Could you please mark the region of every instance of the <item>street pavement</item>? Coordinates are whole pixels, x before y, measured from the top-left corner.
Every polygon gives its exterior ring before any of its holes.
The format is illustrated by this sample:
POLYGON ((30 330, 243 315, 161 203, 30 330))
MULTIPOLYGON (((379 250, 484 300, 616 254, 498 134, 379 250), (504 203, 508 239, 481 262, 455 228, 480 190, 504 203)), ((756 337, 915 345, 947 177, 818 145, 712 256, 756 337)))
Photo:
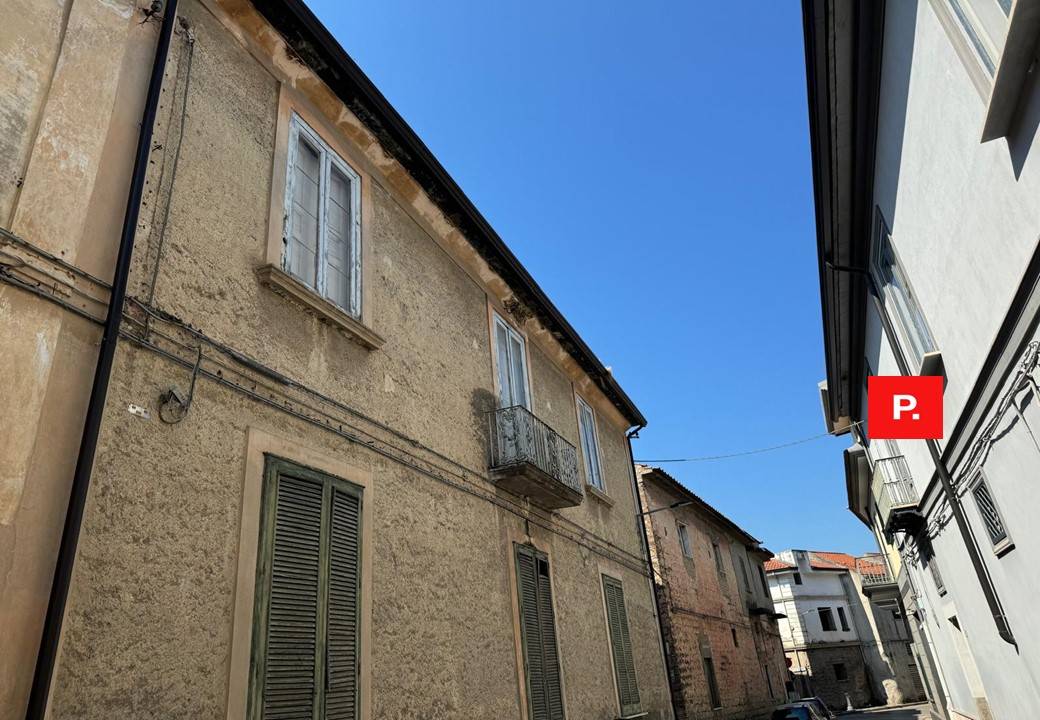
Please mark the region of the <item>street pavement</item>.
POLYGON ((928 711, 928 704, 920 704, 893 708, 884 708, 873 710, 844 713, 839 717, 857 720, 930 720, 932 716, 928 711))

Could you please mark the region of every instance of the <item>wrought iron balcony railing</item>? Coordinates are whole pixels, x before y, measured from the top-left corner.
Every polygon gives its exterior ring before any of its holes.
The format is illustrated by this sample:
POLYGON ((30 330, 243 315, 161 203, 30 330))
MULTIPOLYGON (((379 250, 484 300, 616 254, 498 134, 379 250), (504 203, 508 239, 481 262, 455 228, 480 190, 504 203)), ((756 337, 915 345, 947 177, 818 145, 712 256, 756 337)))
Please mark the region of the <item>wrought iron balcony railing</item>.
POLYGON ((901 531, 908 532, 915 530, 921 518, 918 507, 919 498, 913 483, 909 467, 904 457, 900 455, 878 460, 875 464, 872 481, 874 499, 885 532, 901 531))
POLYGON ((584 496, 578 465, 577 451, 575 447, 523 406, 513 406, 489 412, 490 438, 490 467, 492 479, 499 485, 512 492, 529 497, 531 501, 547 509, 556 509, 580 504, 584 496))

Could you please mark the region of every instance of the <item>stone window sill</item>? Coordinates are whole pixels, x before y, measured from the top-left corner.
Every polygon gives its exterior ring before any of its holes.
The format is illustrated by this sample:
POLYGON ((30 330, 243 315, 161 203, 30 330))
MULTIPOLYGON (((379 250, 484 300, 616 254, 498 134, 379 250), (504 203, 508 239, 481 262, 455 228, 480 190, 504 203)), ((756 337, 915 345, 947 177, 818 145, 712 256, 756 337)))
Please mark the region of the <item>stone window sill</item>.
POLYGON ((282 297, 300 306, 307 312, 327 324, 339 329, 360 345, 370 350, 379 349, 386 340, 339 307, 318 295, 312 290, 276 266, 268 264, 257 269, 257 275, 261 283, 282 297))
POLYGON ((613 499, 603 491, 596 487, 590 484, 586 484, 585 487, 586 493, 608 507, 612 507, 615 503, 613 499))

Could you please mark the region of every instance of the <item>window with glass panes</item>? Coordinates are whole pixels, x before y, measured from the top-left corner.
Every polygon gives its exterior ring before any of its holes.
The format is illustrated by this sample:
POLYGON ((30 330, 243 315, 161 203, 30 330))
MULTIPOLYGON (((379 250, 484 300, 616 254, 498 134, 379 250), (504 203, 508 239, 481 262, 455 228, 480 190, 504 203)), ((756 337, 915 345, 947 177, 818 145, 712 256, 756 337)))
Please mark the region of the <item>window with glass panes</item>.
POLYGON ((496 313, 494 317, 494 339, 499 389, 499 403, 502 408, 520 406, 530 409, 526 359, 526 348, 524 338, 496 313))
POLYGON ((361 185, 360 176, 311 128, 296 114, 291 117, 290 127, 283 256, 283 269, 315 292, 355 317, 360 317, 360 230, 361 226, 360 197, 361 185))
POLYGON ((918 302, 896 253, 890 231, 884 219, 879 213, 875 240, 873 250, 873 274, 886 307, 895 317, 902 333, 907 353, 918 366, 926 354, 937 349, 918 302))
POLYGON ((594 410, 579 396, 577 400, 580 436, 587 480, 588 484, 600 490, 605 490, 600 463, 596 422, 594 410))

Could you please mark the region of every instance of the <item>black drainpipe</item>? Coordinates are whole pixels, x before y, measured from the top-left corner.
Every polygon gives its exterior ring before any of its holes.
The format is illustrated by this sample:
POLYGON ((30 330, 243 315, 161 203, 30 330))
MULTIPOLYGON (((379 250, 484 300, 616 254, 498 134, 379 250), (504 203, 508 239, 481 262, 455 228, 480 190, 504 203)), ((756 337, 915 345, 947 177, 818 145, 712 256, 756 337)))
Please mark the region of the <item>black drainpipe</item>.
POLYGON ((636 498, 637 518, 642 534, 642 544, 646 562, 650 573, 650 583, 654 608, 658 626, 662 652, 665 662, 664 670, 669 688, 669 700, 672 707, 672 717, 676 717, 675 700, 682 697, 681 689, 675 686, 671 671, 671 654, 666 643, 667 635, 662 616, 663 610, 658 594, 653 563, 649 545, 649 537, 646 525, 646 509, 643 504, 635 468, 634 456, 632 448, 632 439, 638 436, 639 431, 647 426, 640 424, 626 434, 626 441, 631 475, 636 498))
MULTIPOLYGON (((974 535, 967 521, 957 495, 951 475, 942 457, 937 440, 930 439, 925 441, 945 495, 961 536, 1000 637, 1017 648, 1017 644, 997 593, 981 555, 974 535)), ((869 293, 874 301, 877 312, 882 322, 884 333, 902 374, 907 375, 911 374, 891 321, 881 301, 873 277, 866 272, 869 284, 869 293)))
MULTIPOLYGON (((26 715, 27 720, 42 720, 45 716, 82 521, 119 333, 153 132, 171 39, 176 18, 177 0, 166 0, 142 117, 107 313, 68 504, 26 715)), ((153 9, 162 3, 153 3, 153 9)))

